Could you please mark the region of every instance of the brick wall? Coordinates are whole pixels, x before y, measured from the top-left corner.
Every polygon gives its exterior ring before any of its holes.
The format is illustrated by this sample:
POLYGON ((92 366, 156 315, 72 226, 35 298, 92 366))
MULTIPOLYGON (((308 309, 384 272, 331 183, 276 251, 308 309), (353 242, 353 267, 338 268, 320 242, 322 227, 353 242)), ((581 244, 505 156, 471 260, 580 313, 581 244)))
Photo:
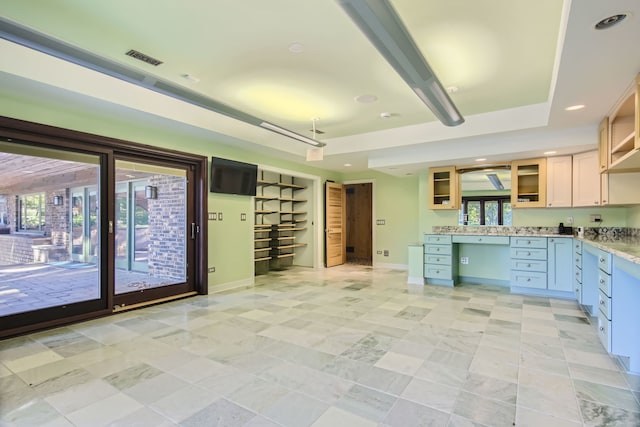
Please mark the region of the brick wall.
POLYGON ((185 178, 169 176, 155 176, 149 179, 149 184, 157 187, 158 198, 148 200, 149 223, 149 274, 155 277, 164 277, 184 280, 186 268, 186 228, 185 178))

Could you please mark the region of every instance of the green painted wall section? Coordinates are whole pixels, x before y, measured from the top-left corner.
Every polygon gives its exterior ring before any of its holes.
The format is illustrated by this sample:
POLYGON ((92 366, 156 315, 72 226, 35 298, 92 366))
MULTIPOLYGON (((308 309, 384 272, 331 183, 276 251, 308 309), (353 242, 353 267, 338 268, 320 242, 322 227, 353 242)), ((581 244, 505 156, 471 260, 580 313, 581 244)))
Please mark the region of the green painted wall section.
POLYGON ((342 178, 345 182, 361 180, 375 180, 374 208, 375 214, 374 222, 377 219, 385 219, 385 225, 374 225, 374 233, 376 237, 374 252, 374 264, 408 264, 408 244, 412 242, 423 241, 418 232, 418 200, 416 196, 418 191, 418 176, 395 177, 374 171, 367 171, 360 173, 345 174, 342 178), (389 257, 376 252, 385 250, 389 250, 389 257))
MULTIPOLYGON (((242 149, 232 145, 217 142, 210 133, 155 116, 133 112, 129 115, 123 114, 116 108, 82 106, 71 103, 59 103, 45 97, 17 97, 10 93, 4 93, 0 87, 0 115, 140 143, 203 155, 208 157, 217 156, 318 176, 324 179, 341 180, 339 174, 242 149)), ((209 274, 210 289, 220 284, 253 280, 253 234, 252 230, 253 220, 250 214, 253 210, 252 198, 208 193, 208 212, 223 212, 224 222, 209 221, 208 250, 209 267, 215 267, 217 272, 209 274), (249 221, 239 222, 240 215, 245 212, 249 221)))
POLYGON ((636 228, 640 228, 640 206, 633 206, 635 207, 631 207, 628 209, 627 220, 627 226, 630 227, 636 228))

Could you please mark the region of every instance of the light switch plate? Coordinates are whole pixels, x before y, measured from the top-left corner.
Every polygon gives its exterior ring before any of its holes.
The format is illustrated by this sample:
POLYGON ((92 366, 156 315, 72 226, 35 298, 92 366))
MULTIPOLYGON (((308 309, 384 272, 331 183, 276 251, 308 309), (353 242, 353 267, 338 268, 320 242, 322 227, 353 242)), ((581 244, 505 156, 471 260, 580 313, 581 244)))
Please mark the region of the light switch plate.
POLYGON ((220 212, 218 214, 218 220, 221 221, 223 220, 223 214, 224 213, 220 212))
POLYGON ((217 214, 214 212, 209 212, 208 215, 208 220, 212 220, 213 221, 217 220, 217 214))

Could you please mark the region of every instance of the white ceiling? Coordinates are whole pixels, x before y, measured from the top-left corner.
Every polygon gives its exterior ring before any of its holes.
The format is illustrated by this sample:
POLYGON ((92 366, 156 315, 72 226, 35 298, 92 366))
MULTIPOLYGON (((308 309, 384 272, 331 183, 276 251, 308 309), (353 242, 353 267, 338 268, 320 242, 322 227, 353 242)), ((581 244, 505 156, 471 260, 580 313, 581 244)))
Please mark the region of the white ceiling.
MULTIPOLYGON (((405 175, 430 165, 468 164, 480 157, 492 162, 539 156, 553 149, 558 155, 595 148, 598 123, 640 70, 640 3, 636 0, 539 0, 535 1, 395 0, 391 1, 444 86, 458 86, 458 91, 450 95, 467 122, 452 129, 441 125, 362 34, 334 0, 184 0, 180 2, 151 0, 92 2, 80 0, 5 0, 0 14, 4 18, 158 78, 184 86, 237 109, 310 137, 314 117, 326 143, 323 160, 312 165, 338 171, 373 169, 396 175, 405 175), (598 20, 623 11, 632 15, 619 25, 603 32, 592 29, 598 20), (155 68, 123 54, 133 48, 165 62, 155 68), (360 95, 376 95, 376 101, 365 105, 353 100, 360 95), (583 110, 567 113, 565 106, 586 104, 583 110), (187 73, 198 79, 197 84, 181 77, 187 73), (296 53, 288 49, 294 43, 302 49, 296 53), (382 112, 391 113, 391 118, 380 118, 382 112)), ((19 97, 47 97, 47 103, 60 103, 68 109, 92 109, 150 121, 165 119, 165 125, 212 134, 218 140, 305 163, 306 145, 238 121, 22 47, 0 39, 0 103, 19 97)))

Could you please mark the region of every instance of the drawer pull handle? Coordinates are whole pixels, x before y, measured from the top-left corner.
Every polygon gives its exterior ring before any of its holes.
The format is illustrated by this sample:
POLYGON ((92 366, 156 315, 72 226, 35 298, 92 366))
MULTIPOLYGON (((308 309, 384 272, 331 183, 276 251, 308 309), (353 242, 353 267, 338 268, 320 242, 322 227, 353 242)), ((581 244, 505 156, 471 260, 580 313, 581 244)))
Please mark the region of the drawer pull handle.
POLYGON ((604 327, 602 326, 598 329, 602 332, 604 332, 604 327))
POLYGON ((599 282, 600 284, 604 284, 605 283, 604 279, 600 278, 599 282))
POLYGON ((527 278, 527 282, 530 282, 531 280, 531 278, 527 278))
POLYGON ((579 272, 576 272, 575 275, 578 276, 579 276, 579 272))
POLYGON ((575 289, 577 293, 578 292, 581 290, 578 288, 575 289))
POLYGON ((440 251, 440 248, 436 248, 436 251, 440 251))
POLYGON ((578 257, 576 260, 576 263, 580 262, 579 261, 578 257))
POLYGON ((604 263, 605 261, 605 259, 603 258, 601 258, 599 259, 600 263, 604 263))
POLYGON ((482 240, 482 238, 479 238, 478 241, 481 242, 482 240))
POLYGON ((528 239, 527 244, 531 244, 531 241, 529 240, 528 239))
POLYGON ((527 256, 531 256, 531 252, 529 252, 528 251, 527 256))
POLYGON ((603 305, 606 303, 602 300, 600 300, 600 304, 603 305))

